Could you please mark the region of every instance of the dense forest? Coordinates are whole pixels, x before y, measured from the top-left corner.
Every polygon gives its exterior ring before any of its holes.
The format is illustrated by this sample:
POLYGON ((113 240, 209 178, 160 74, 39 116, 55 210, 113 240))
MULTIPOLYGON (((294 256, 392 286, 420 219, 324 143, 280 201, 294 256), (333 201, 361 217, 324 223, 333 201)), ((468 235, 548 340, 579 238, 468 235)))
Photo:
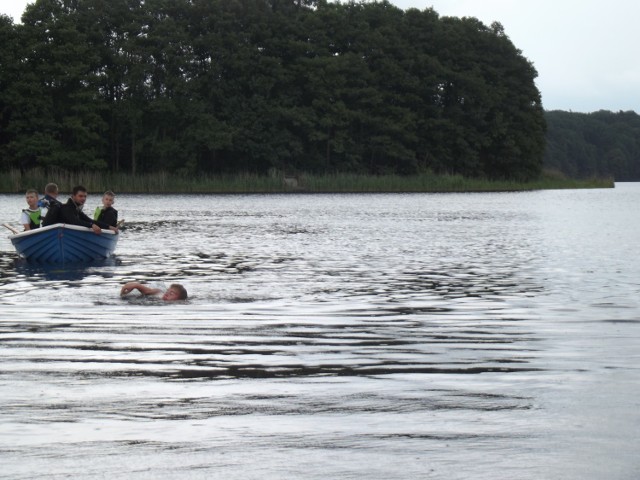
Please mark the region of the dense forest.
POLYGON ((488 27, 475 18, 440 17, 434 10, 400 9, 385 1, 333 3, 322 0, 38 0, 27 6, 20 24, 0 15, 0 170, 35 167, 137 173, 168 171, 184 175, 248 172, 348 172, 370 174, 456 173, 472 177, 526 180, 540 175, 545 145, 545 121, 534 67, 512 43, 498 22, 488 27))
POLYGON ((608 111, 600 111, 588 114, 562 111, 548 111, 545 115, 548 124, 547 139, 547 147, 544 160, 545 167, 559 171, 570 178, 611 177, 618 181, 640 181, 640 116, 632 111, 615 113, 608 111))

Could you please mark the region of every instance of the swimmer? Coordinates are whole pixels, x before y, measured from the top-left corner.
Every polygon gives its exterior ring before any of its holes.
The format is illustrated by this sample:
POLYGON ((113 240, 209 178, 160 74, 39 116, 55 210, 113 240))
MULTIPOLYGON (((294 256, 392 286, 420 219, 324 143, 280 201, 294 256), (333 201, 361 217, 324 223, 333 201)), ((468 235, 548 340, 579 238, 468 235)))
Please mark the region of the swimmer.
POLYGON ((123 297, 134 290, 138 290, 142 295, 146 296, 161 295, 162 300, 167 301, 187 300, 187 290, 180 284, 171 284, 168 289, 164 292, 161 289, 149 287, 138 282, 127 282, 121 289, 120 295, 123 297))

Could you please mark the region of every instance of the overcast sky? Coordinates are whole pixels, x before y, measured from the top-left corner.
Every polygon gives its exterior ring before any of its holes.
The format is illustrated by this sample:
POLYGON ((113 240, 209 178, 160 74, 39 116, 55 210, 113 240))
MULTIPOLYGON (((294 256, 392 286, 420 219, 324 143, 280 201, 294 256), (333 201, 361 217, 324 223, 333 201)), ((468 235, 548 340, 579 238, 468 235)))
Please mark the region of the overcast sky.
MULTIPOLYGON (((539 75, 536 82, 541 92, 544 108, 548 110, 557 109, 578 112, 633 110, 640 114, 640 26, 640 0, 504 0, 391 0, 392 3, 403 9, 412 8, 424 9, 431 7, 442 16, 467 16, 476 17, 488 26, 494 21, 500 22, 511 40, 535 66, 539 75)), ((0 0, 0 13, 7 14, 18 22, 29 0, 0 0)))

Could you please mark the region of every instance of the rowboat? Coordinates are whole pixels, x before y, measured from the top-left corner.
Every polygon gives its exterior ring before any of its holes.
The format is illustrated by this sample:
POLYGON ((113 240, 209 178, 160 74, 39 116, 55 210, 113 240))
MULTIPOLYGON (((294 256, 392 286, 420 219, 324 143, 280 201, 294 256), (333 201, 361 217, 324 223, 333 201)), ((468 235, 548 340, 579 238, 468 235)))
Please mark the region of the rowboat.
POLYGON ((106 259, 112 255, 115 250, 118 241, 119 235, 110 230, 102 230, 102 234, 96 234, 92 229, 80 226, 65 224, 56 224, 15 234, 8 237, 20 255, 30 262, 36 263, 53 264, 87 262, 106 259))

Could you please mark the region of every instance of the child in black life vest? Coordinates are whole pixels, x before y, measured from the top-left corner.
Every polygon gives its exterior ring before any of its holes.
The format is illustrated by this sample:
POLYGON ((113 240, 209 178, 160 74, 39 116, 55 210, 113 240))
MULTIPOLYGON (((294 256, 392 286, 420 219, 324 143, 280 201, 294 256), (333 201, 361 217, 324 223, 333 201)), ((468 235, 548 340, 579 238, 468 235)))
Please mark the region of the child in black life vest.
POLYGON ((102 206, 97 207, 94 213, 94 221, 101 221, 113 227, 117 227, 118 217, 118 213, 116 209, 112 206, 115 201, 115 195, 112 191, 108 190, 103 194, 102 201, 102 206))

